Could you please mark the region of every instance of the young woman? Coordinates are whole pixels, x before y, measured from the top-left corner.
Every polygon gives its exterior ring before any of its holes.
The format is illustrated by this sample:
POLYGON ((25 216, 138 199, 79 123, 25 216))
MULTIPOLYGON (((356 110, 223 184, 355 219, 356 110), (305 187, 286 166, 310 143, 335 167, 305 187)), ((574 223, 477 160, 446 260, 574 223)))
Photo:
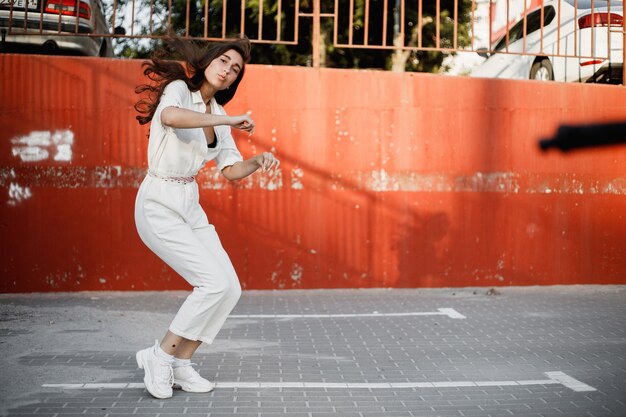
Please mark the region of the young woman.
POLYGON ((154 83, 138 86, 136 93, 149 92, 149 98, 140 100, 135 107, 142 114, 136 117, 142 125, 151 122, 148 149, 148 174, 140 186, 136 200, 135 219, 140 239, 158 256, 195 288, 182 305, 161 342, 136 353, 137 364, 145 371, 144 383, 149 393, 159 399, 172 397, 172 386, 177 385, 187 392, 208 392, 215 388, 213 384, 199 375, 189 360, 202 342, 211 344, 241 295, 241 288, 235 271, 219 240, 217 233, 199 204, 198 186, 194 177, 207 161, 215 160, 217 167, 228 180, 237 180, 252 174, 258 169, 268 170, 278 167, 279 161, 268 152, 243 160, 231 135, 231 127, 253 134, 255 125, 249 114, 228 116, 222 106, 232 99, 244 74, 245 64, 249 59, 250 44, 247 39, 239 39, 212 45, 207 50, 178 39, 170 39, 167 44, 181 56, 186 65, 156 57, 144 64, 144 74, 154 83))

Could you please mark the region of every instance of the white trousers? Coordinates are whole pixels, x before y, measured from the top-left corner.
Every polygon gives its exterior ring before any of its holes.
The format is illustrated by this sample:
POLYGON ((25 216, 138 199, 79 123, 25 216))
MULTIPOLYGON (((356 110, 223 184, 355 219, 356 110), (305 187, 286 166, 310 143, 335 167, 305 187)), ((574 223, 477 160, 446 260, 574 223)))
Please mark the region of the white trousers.
POLYGON ((213 225, 209 224, 207 217, 199 203, 198 187, 196 181, 184 184, 167 181, 147 176, 140 186, 135 205, 135 221, 140 238, 152 251, 195 288, 183 303, 168 329, 173 333, 188 339, 208 343, 212 342, 241 296, 241 288, 237 275, 227 254, 223 248, 213 225))

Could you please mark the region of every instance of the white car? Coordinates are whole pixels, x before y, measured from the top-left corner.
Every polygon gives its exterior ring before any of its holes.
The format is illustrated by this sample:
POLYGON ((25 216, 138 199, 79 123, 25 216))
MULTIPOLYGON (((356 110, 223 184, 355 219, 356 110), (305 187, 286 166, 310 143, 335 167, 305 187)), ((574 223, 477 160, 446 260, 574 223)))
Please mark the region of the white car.
POLYGON ((541 7, 527 13, 526 19, 521 19, 508 30, 508 39, 506 34, 495 44, 490 55, 482 54, 488 57, 483 63, 472 71, 471 76, 476 77, 548 80, 582 82, 589 80, 597 73, 617 73, 616 68, 622 69, 624 40, 622 34, 623 22, 623 3, 614 0, 610 2, 599 0, 595 0, 591 9, 592 0, 546 0, 541 7), (543 27, 541 25, 543 7, 543 27))
MULTIPOLYGON (((66 53, 92 56, 113 57, 113 49, 110 37, 104 36, 98 37, 97 34, 109 34, 109 29, 105 18, 103 5, 101 0, 0 0, 0 50, 8 52, 35 52, 66 53)), ((115 34, 123 34, 124 30, 116 27, 115 34)))

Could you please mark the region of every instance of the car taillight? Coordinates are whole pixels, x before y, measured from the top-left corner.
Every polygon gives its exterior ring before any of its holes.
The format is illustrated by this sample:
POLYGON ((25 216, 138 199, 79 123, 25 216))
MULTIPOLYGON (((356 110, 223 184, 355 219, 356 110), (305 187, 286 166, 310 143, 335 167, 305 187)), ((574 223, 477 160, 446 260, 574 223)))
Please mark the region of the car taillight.
POLYGON ((79 0, 48 0, 46 3, 46 7, 45 12, 65 15, 76 16, 76 7, 78 4, 78 14, 80 18, 90 19, 91 15, 91 9, 88 3, 83 2, 79 0))
POLYGON ((579 65, 583 67, 585 66, 594 65, 598 65, 603 63, 605 61, 601 59, 597 59, 597 60, 584 61, 580 62, 580 64, 579 65))
POLYGON ((623 24, 623 18, 620 14, 601 12, 597 12, 582 17, 578 20, 578 24, 580 29, 588 28, 593 26, 598 27, 617 26, 621 27, 623 24))

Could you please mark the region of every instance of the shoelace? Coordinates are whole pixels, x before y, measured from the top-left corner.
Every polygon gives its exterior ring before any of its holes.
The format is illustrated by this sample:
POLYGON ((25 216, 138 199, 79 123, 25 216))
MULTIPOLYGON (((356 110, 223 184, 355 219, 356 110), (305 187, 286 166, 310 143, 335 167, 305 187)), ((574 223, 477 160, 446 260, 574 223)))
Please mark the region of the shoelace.
POLYGON ((173 385, 174 377, 173 370, 171 366, 167 364, 162 364, 157 367, 158 371, 156 373, 155 378, 159 381, 165 384, 165 383, 171 386, 173 385), (164 368, 168 368, 166 372, 164 368))
POLYGON ((192 365, 198 365, 195 363, 188 363, 190 364, 179 367, 181 369, 185 369, 185 371, 188 375, 189 379, 200 379, 204 380, 204 378, 194 369, 192 365))

